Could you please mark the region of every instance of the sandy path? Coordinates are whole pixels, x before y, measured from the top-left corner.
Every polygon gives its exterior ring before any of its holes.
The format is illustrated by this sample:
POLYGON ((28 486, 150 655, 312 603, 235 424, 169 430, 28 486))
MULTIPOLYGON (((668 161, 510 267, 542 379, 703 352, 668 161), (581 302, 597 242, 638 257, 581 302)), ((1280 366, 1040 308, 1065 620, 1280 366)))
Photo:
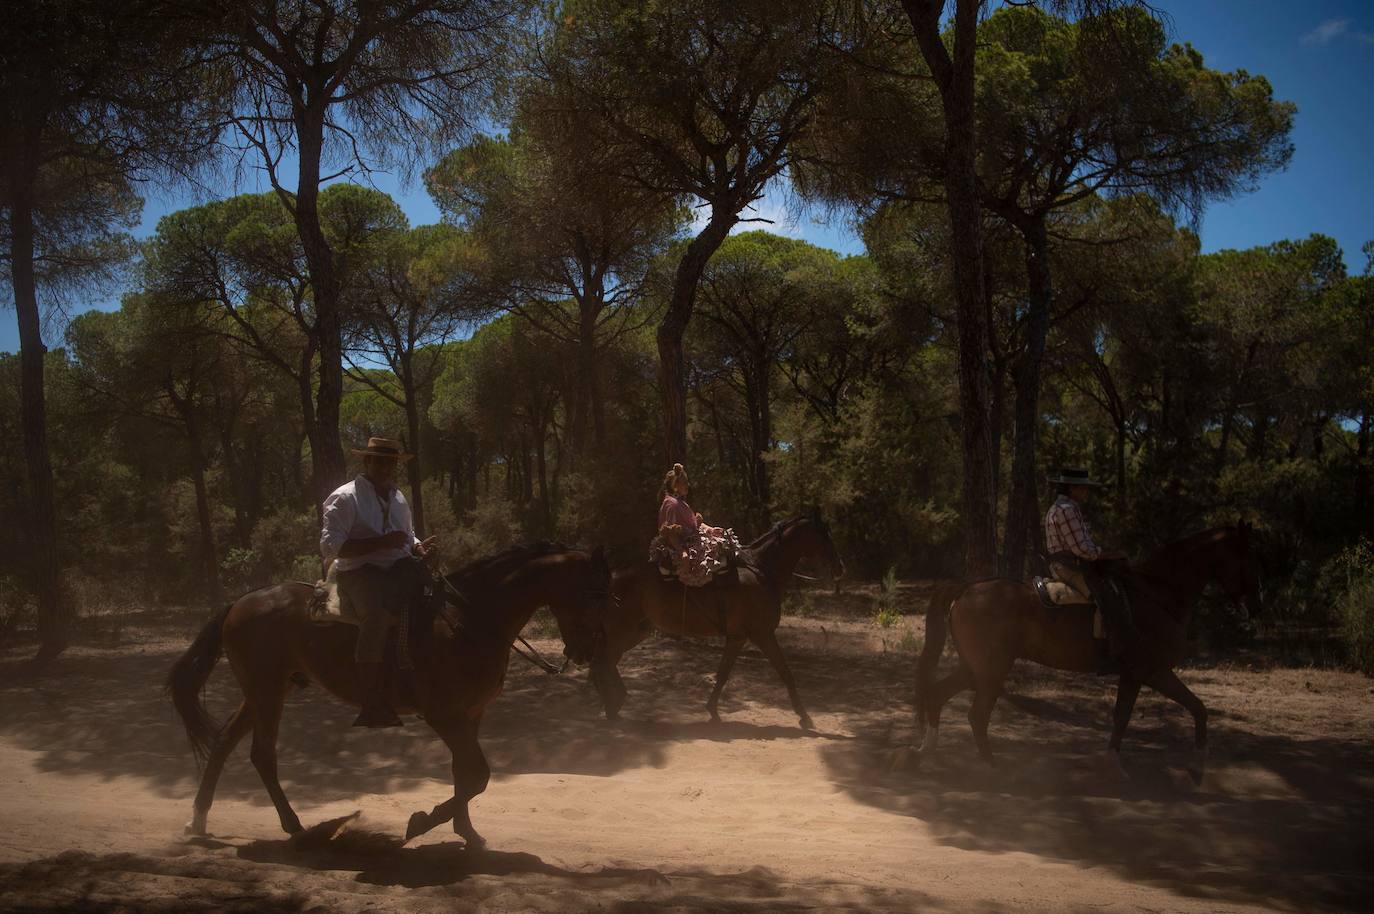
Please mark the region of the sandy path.
MULTIPOLYGON (((307 824, 326 823, 302 841, 286 842, 243 748, 230 761, 209 819, 212 838, 189 843, 178 836, 189 811, 194 771, 185 742, 156 686, 194 627, 187 620, 165 619, 126 629, 121 643, 72 650, 54 676, 26 680, 12 654, 0 666, 0 910, 462 911, 1067 910, 1119 911, 1350 910, 1373 906, 1374 696, 1361 676, 1309 670, 1193 669, 1183 675, 1213 710, 1213 763, 1201 788, 1186 777, 1190 728, 1182 710, 1145 695, 1126 749, 1132 779, 1122 783, 1097 764, 1111 705, 1108 684, 1022 669, 993 719, 998 770, 975 764, 961 698, 949 710, 941 756, 919 769, 888 770, 910 734, 906 701, 912 656, 888 651, 866 622, 792 621, 780 633, 821 734, 801 733, 765 660, 746 653, 721 704, 726 723, 712 727, 701 712, 717 657, 714 645, 654 639, 625 659, 629 720, 617 727, 601 722, 584 674, 554 680, 514 665, 507 692, 489 712, 483 742, 497 776, 472 811, 492 850, 472 855, 445 829, 401 849, 394 845, 410 812, 441 800, 449 790, 447 753, 422 723, 386 733, 351 731, 348 711, 315 688, 293 695, 283 723, 280 768, 288 794, 307 824), (330 821, 358 810, 364 814, 335 835, 330 821)), ((211 681, 211 707, 227 711, 235 686, 223 667, 211 681)))

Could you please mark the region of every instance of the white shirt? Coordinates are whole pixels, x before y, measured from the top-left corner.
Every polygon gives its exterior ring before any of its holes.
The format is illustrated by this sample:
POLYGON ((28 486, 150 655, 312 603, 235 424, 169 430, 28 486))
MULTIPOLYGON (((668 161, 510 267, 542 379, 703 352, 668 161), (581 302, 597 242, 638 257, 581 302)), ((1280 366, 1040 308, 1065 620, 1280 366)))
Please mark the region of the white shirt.
POLYGON ((417 544, 409 505, 401 491, 393 486, 388 501, 382 498, 370 480, 361 474, 334 491, 323 504, 320 552, 325 561, 336 559, 335 570, 342 572, 368 565, 388 567, 399 559, 413 554, 409 546, 376 550, 363 556, 340 559, 339 551, 348 540, 377 537, 393 531, 406 531, 412 543, 417 544))

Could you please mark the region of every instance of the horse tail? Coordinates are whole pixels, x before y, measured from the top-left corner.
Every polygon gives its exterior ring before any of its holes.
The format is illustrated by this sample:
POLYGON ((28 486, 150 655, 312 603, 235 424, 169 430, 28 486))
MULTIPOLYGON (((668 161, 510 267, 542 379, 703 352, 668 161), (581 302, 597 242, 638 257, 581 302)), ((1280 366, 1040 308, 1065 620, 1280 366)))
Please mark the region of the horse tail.
POLYGON ((937 586, 930 597, 925 616, 925 639, 917 667, 914 701, 917 735, 923 735, 926 727, 926 708, 945 643, 948 636, 948 611, 951 605, 967 586, 963 580, 950 580, 937 586))
POLYGON ((232 605, 216 613, 202 628, 186 651, 174 662, 164 685, 185 728, 198 765, 203 765, 221 728, 209 716, 202 699, 202 691, 222 652, 222 628, 232 605))

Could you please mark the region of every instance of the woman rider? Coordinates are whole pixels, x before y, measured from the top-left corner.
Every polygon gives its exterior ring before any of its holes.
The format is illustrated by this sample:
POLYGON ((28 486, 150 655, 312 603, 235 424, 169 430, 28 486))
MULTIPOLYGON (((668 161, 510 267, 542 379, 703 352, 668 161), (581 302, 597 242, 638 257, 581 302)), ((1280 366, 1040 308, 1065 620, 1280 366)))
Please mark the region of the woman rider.
POLYGON ((725 568, 741 547, 732 530, 706 525, 686 501, 690 488, 687 473, 682 464, 677 463, 666 473, 660 493, 661 501, 658 516, 658 534, 651 544, 650 555, 651 560, 670 566, 685 585, 702 586, 709 583, 714 574, 725 568))

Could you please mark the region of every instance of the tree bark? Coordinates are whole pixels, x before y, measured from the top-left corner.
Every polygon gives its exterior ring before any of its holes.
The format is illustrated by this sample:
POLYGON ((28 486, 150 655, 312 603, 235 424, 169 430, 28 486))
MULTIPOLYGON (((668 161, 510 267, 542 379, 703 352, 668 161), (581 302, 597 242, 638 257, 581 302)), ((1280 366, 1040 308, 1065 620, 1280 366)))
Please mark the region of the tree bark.
POLYGON ((403 379, 408 440, 407 444, 412 456, 407 465, 408 480, 411 490, 411 502, 413 523, 417 535, 422 539, 426 536, 422 484, 423 478, 421 462, 422 458, 420 444, 420 418, 413 382, 409 377, 407 371, 407 377, 403 379))
POLYGON ((1025 345, 1016 367, 1016 387, 1011 485, 1003 549, 1001 573, 1017 580, 1022 574, 1031 519, 1035 513, 1035 496, 1036 440, 1039 424, 1040 373, 1049 326, 1052 297, 1052 280, 1048 258, 1048 240, 1043 216, 1032 216, 1022 221, 1028 283, 1028 304, 1025 345))
POLYGON ((46 348, 42 340, 34 264, 35 250, 33 189, 37 180, 37 137, 11 137, 8 176, 11 278, 19 331, 21 363, 21 417, 29 494, 29 518, 25 537, 30 549, 30 582, 38 601, 37 625, 40 645, 35 661, 43 664, 59 655, 68 645, 72 609, 61 600, 56 535, 54 484, 47 439, 44 367, 46 348))
POLYGON ((659 379, 664 415, 668 462, 687 462, 686 413, 686 377, 683 338, 692 314, 697 286, 706 264, 738 220, 735 214, 717 216, 713 211, 712 217, 700 234, 689 243, 674 276, 670 305, 657 330, 657 342, 660 359, 659 379))
POLYGON ((218 552, 210 509, 204 457, 195 424, 188 426, 188 433, 198 520, 201 536, 201 549, 206 586, 206 594, 210 607, 215 608, 224 605, 224 593, 218 570, 218 552))
POLYGON ((319 368, 314 413, 308 427, 312 450, 312 487, 317 505, 346 480, 346 465, 339 431, 340 411, 343 388, 342 350, 342 328, 339 281, 332 251, 321 226, 318 207, 325 99, 316 99, 298 116, 299 162, 297 190, 294 202, 294 218, 306 258, 315 309, 315 328, 318 340, 319 368))
MULTIPOLYGON (((582 305, 579 332, 579 367, 583 389, 584 404, 590 405, 593 433, 593 442, 598 452, 604 444, 605 430, 605 416, 596 363, 596 341, 595 334, 597 317, 603 306, 598 296, 596 302, 588 302, 582 305)), ((580 456, 580 439, 574 453, 580 456)))
POLYGON ((962 482, 961 503, 965 542, 965 574, 974 578, 995 574, 997 563, 992 461, 990 444, 986 368, 989 332, 983 308, 982 238, 978 192, 974 106, 974 70, 979 0, 956 0, 953 57, 946 48, 940 29, 945 0, 902 0, 923 55, 939 89, 945 121, 945 186, 952 231, 952 258, 959 347, 958 369, 964 475, 962 482))

